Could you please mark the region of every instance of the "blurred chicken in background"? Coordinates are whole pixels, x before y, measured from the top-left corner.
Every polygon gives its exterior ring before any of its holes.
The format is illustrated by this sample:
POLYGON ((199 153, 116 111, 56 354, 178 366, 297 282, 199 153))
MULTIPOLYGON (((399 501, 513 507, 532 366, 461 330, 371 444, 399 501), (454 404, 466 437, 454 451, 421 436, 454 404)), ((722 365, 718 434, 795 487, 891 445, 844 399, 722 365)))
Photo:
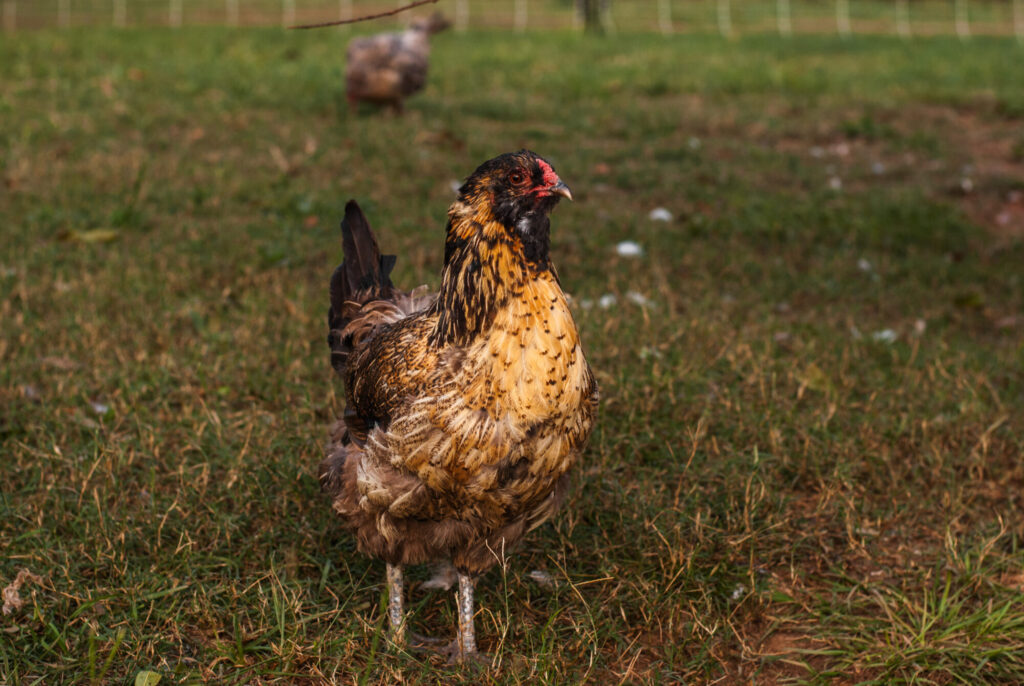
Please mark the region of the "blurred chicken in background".
POLYGON ((404 99, 421 90, 425 85, 428 71, 430 50, 429 37, 449 27, 450 23, 438 12, 428 17, 416 19, 406 31, 395 33, 388 33, 356 38, 350 41, 347 50, 346 81, 346 97, 353 110, 361 100, 389 106, 397 113, 402 113, 404 99))

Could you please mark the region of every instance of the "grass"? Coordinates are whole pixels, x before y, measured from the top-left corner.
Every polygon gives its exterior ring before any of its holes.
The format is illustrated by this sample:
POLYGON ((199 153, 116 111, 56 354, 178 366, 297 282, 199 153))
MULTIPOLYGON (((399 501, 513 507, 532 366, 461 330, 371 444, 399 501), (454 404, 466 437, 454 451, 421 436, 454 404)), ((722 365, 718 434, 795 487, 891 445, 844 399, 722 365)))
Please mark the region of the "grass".
MULTIPOLYGON (((1024 522, 1021 511, 1024 410, 1024 168, 1020 154, 1024 83, 1019 47, 1009 40, 796 39, 620 36, 605 41, 564 34, 471 33, 438 37, 430 84, 401 118, 346 111, 341 88, 341 47, 336 34, 192 29, 17 34, 0 43, 2 186, 0 193, 0 441, 0 581, 6 587, 23 568, 39 577, 21 587, 22 608, 0 618, 0 683, 124 683, 151 669, 170 683, 937 683, 1015 683, 1024 680, 1024 522), (383 635, 383 565, 359 556, 320 498, 313 474, 328 425, 341 408, 341 387, 329 368, 324 337, 327 278, 340 256, 337 222, 345 199, 359 198, 387 249, 399 253, 396 282, 437 284, 449 186, 491 155, 523 146, 549 156, 578 199, 554 215, 553 252, 604 393, 599 423, 562 513, 480 583, 478 632, 498 667, 479 676, 389 649, 383 635), (644 246, 641 258, 620 257, 613 248, 624 239, 644 246), (659 205, 672 211, 671 223, 647 219, 659 205), (526 572, 550 573, 554 585, 538 584, 526 572)), ((451 597, 412 590, 415 629, 445 636, 455 624, 451 597)))

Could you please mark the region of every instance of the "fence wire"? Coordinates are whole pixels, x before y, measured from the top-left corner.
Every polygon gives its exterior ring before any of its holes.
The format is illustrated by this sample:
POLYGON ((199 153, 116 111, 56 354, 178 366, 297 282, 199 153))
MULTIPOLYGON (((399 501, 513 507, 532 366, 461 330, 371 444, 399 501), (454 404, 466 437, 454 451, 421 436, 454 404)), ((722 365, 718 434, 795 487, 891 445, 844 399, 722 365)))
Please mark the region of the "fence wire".
MULTIPOLYGON (((860 34, 892 34, 907 38, 924 35, 955 35, 966 41, 977 35, 1014 35, 1024 44, 1024 0, 610 0, 602 15, 606 32, 717 33, 730 38, 744 34, 772 32, 786 38, 795 34, 836 34, 845 38, 860 34)), ((69 29, 77 27, 180 27, 194 25, 277 26, 343 19, 387 10, 405 4, 406 0, 179 0, 2 0, 2 25, 7 32, 31 29, 69 29)), ((582 29, 577 0, 440 0, 434 7, 451 17, 457 30, 504 29, 517 31, 582 29)), ((409 18, 401 15, 377 25, 402 26, 409 18)))

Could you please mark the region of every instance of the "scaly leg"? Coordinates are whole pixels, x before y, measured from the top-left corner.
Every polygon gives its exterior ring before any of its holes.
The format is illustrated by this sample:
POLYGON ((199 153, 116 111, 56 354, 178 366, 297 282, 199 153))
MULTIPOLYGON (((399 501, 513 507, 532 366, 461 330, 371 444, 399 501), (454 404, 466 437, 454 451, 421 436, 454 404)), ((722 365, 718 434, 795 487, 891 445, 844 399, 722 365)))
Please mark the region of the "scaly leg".
POLYGON ((477 652, 474 627, 474 580, 472 576, 457 572, 458 587, 456 601, 458 609, 458 630, 457 637, 441 649, 438 645, 445 643, 437 639, 420 636, 414 633, 410 635, 410 648, 419 649, 437 649, 442 654, 447 656, 450 663, 474 663, 480 665, 489 664, 489 658, 477 652))
POLYGON ((459 629, 455 647, 457 651, 454 656, 460 661, 477 652, 474 627, 474 581, 471 576, 458 572, 458 579, 459 586, 457 594, 457 599, 459 618, 459 629))
POLYGON ((445 640, 425 637, 415 633, 406 632, 406 619, 404 611, 404 584, 402 568, 396 565, 387 564, 388 606, 388 615, 392 642, 401 648, 425 649, 444 644, 445 640), (405 642, 408 636, 408 644, 405 642))
POLYGON ((388 613, 392 639, 396 645, 403 645, 405 638, 405 620, 403 606, 403 575, 401 566, 388 564, 386 568, 388 592, 388 613))

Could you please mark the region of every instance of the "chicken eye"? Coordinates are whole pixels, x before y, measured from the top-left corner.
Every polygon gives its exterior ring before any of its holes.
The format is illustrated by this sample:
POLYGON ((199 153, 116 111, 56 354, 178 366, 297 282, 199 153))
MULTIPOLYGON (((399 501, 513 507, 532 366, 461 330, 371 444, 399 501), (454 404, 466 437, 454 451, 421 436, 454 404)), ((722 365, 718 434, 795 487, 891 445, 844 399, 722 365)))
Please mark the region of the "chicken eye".
POLYGON ((510 173, 508 177, 509 181, 513 184, 518 185, 522 184, 526 179, 525 174, 521 171, 515 170, 510 173))

